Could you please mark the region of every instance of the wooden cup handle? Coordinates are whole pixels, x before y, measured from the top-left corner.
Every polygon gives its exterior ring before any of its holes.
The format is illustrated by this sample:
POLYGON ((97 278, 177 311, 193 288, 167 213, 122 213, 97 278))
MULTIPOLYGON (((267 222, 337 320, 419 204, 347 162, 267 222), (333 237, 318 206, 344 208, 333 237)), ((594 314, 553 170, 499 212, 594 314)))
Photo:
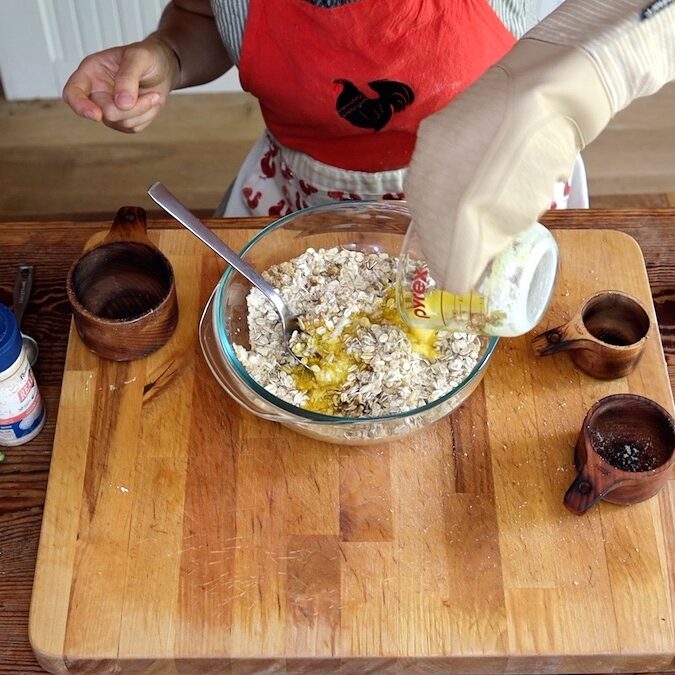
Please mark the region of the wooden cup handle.
POLYGON ((544 356, 554 354, 563 351, 577 349, 592 349, 596 347, 597 343, 589 334, 580 316, 576 316, 568 322, 539 334, 532 339, 532 345, 535 351, 538 356, 544 356))
POLYGON ((135 206, 124 206, 118 210, 113 223, 108 233, 102 243, 121 242, 134 242, 146 244, 154 247, 147 234, 146 212, 143 208, 135 206))
POLYGON ((607 475, 600 471, 589 471, 587 465, 582 467, 574 481, 569 487, 564 497, 564 505, 572 512, 578 515, 584 514, 587 510, 608 493, 617 485, 616 477, 611 474, 607 475))

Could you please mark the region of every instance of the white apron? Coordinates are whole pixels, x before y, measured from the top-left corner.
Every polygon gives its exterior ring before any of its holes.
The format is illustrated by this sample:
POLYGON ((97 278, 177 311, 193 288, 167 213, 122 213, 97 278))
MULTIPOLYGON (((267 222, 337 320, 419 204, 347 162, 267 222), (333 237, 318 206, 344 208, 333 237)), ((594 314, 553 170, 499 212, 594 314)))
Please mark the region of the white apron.
MULTIPOLYGON (((216 211, 216 216, 281 216, 307 207, 332 201, 355 200, 404 199, 403 184, 405 169, 374 173, 351 171, 330 166, 313 159, 307 155, 282 146, 267 131, 253 147, 244 162, 237 177, 216 211)), ((586 174, 580 154, 576 159, 570 180, 555 184, 550 208, 588 208, 589 202, 586 174)))

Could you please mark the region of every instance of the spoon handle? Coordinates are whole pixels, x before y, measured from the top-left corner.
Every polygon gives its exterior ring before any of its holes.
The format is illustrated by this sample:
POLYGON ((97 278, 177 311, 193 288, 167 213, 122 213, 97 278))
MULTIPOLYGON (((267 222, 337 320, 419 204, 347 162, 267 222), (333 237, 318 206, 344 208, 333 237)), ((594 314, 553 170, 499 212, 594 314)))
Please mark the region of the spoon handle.
POLYGON ((272 302, 281 316, 285 316, 286 310, 284 303, 275 288, 219 238, 215 233, 206 226, 195 216, 160 182, 155 182, 150 187, 147 192, 154 201, 203 242, 224 259, 255 286, 272 302))
POLYGON ((32 289, 33 277, 33 266, 27 265, 19 265, 14 287, 13 300, 13 311, 15 315, 18 326, 20 327, 24 313, 28 303, 32 289))

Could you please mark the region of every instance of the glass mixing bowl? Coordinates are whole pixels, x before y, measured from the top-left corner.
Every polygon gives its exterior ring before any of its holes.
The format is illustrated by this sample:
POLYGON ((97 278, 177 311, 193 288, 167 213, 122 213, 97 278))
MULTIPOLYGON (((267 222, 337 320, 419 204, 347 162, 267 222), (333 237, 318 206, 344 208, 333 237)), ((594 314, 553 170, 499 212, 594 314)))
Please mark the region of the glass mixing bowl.
MULTIPOLYGON (((246 298, 251 288, 250 282, 232 268, 228 268, 214 290, 203 312, 199 328, 200 343, 207 362, 215 378, 234 400, 252 413, 262 418, 278 422, 307 436, 332 443, 355 444, 377 443, 397 439, 430 425, 456 409, 475 389, 482 379, 489 361, 498 341, 496 337, 482 336, 477 364, 469 375, 456 387, 441 397, 423 406, 401 413, 375 417, 344 417, 321 414, 292 405, 267 391, 250 376, 236 356, 233 343, 249 348, 246 298)), ((315 249, 339 246, 368 253, 383 252, 397 256, 410 221, 409 213, 404 202, 350 202, 327 204, 308 208, 279 219, 264 229, 247 244, 240 255, 259 271, 302 254, 310 247, 315 249)))

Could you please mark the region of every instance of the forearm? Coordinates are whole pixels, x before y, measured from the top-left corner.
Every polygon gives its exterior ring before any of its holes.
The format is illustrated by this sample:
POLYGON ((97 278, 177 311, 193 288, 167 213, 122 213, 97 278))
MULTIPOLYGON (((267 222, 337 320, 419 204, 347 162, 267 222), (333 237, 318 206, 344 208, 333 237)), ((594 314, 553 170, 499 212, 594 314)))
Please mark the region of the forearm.
POLYGON ((642 19, 650 0, 568 0, 521 39, 510 52, 446 108, 422 121, 405 185, 413 219, 422 236, 428 261, 437 280, 446 289, 459 294, 472 287, 491 259, 504 249, 515 235, 529 227, 550 204, 554 183, 569 177, 576 154, 600 134, 614 114, 638 97, 652 94, 675 76, 675 3, 664 0, 642 19))
POLYGON ((176 63, 173 89, 189 87, 212 81, 227 71, 233 65, 221 40, 208 0, 172 0, 164 10, 158 28, 147 39, 159 39, 172 50, 176 63))
POLYGON ((613 115, 624 108, 635 98, 652 94, 667 82, 675 78, 675 4, 666 0, 568 0, 527 34, 524 38, 576 48, 587 54, 593 61, 604 83, 613 115))

